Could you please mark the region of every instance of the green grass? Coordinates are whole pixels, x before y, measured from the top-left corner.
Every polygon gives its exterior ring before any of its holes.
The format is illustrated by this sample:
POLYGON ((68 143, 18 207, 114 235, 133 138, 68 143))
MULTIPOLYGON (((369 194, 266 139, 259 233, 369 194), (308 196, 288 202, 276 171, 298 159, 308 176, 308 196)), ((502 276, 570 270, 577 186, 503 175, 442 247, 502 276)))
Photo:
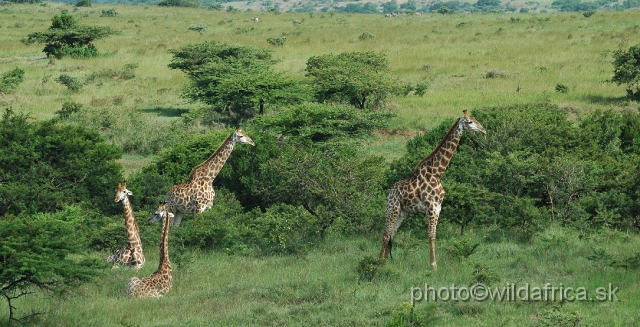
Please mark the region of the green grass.
MULTIPOLYGON (((416 303, 415 311, 423 316, 430 315, 422 322, 437 326, 546 326, 542 323, 555 314, 576 315, 580 320, 580 326, 629 326, 639 324, 637 310, 640 287, 637 283, 637 271, 598 265, 587 259, 595 249, 602 249, 619 259, 640 252, 640 237, 605 230, 588 234, 552 226, 525 242, 505 236, 501 231, 489 228, 473 230, 465 236, 482 243, 466 261, 453 256, 452 244, 459 237, 452 226, 444 224, 440 230, 438 244, 438 270, 430 270, 428 242, 418 234, 401 231, 396 238, 393 260, 378 268, 378 273, 371 282, 360 281, 356 269, 358 262, 366 256, 376 256, 381 242, 377 237, 330 238, 319 248, 297 256, 277 256, 263 257, 229 256, 220 252, 184 254, 182 249, 170 249, 174 270, 174 284, 169 294, 163 299, 132 299, 124 296, 123 289, 128 279, 134 276, 147 276, 157 269, 158 251, 154 251, 155 244, 146 246, 147 265, 138 273, 125 269, 105 270, 105 274, 93 283, 85 285, 64 300, 46 297, 27 297, 16 302, 21 310, 48 311, 37 324, 43 326, 65 326, 74 325, 97 326, 213 326, 385 326, 411 298, 411 287, 424 288, 425 283, 435 288, 468 287, 476 282, 473 273, 476 263, 481 263, 500 280, 487 284, 493 288, 515 283, 519 286, 543 287, 547 282, 556 287, 585 287, 592 297, 598 287, 618 286, 619 301, 610 302, 494 301, 424 301, 416 303)), ((0 323, 6 318, 6 311, 0 311, 0 323)))
MULTIPOLYGON (((17 66, 26 70, 26 80, 15 94, 2 96, 0 104, 31 114, 37 119, 48 119, 67 100, 89 105, 106 105, 108 98, 121 97, 120 108, 148 109, 158 107, 178 107, 188 109, 198 105, 185 103, 178 95, 188 79, 180 72, 167 67, 172 55, 167 51, 189 44, 213 40, 272 49, 279 62, 276 69, 302 78, 307 59, 314 55, 352 51, 380 51, 387 54, 393 75, 406 82, 427 82, 430 88, 423 97, 411 96, 392 99, 389 104, 398 115, 391 129, 422 130, 431 128, 442 118, 458 116, 462 110, 480 107, 548 101, 579 110, 590 110, 600 107, 626 107, 624 87, 604 82, 613 76, 611 51, 640 43, 640 35, 636 26, 637 11, 600 12, 588 19, 575 13, 531 14, 497 14, 404 16, 400 19, 386 19, 380 15, 316 15, 312 18, 298 13, 260 13, 259 23, 249 20, 256 12, 227 13, 202 9, 106 5, 69 10, 82 24, 111 26, 121 33, 95 43, 103 55, 98 58, 83 60, 5 60, 0 61, 0 71, 7 71, 17 66), (131 63, 139 64, 132 80, 106 80, 98 84, 86 85, 80 93, 72 94, 53 79, 63 73, 82 79, 99 70, 120 69, 131 63), (286 46, 274 47, 267 42, 267 38, 287 36, 286 46), (120 14, 115 17, 100 17, 101 10, 114 7, 120 14), (210 27, 203 33, 187 30, 192 24, 206 24, 210 27), (561 94, 554 92, 558 82, 569 86, 570 92, 561 94), (375 36, 363 42, 357 39, 365 31, 375 36), (486 78, 489 71, 501 72, 504 77, 486 78), (292 25, 291 20, 305 16, 302 25, 292 25)), ((52 16, 72 7, 50 2, 45 6, 12 5, 0 11, 3 23, 0 27, 0 58, 41 55, 42 45, 25 46, 18 41, 29 33, 49 28, 52 16)))

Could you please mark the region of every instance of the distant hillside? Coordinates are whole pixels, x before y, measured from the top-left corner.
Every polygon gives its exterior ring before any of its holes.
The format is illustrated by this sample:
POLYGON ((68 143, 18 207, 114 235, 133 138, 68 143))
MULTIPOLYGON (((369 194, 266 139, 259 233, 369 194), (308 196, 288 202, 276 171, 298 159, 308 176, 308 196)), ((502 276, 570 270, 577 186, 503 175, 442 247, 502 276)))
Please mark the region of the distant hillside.
MULTIPOLYGON (((294 1, 296 0, 232 1, 200 0, 200 7, 222 11, 297 12, 328 13, 332 11, 349 13, 382 14, 390 13, 407 14, 438 13, 442 14, 484 12, 522 12, 584 12, 588 15, 592 11, 626 10, 640 7, 640 0, 597 0, 593 1, 565 0, 523 1, 522 2, 494 0, 462 1, 433 1, 397 0, 345 1, 317 0, 294 1)), ((129 5, 157 5, 164 0, 93 0, 93 3, 106 4, 114 3, 129 5)), ((63 0, 54 2, 77 3, 75 0, 63 0)))

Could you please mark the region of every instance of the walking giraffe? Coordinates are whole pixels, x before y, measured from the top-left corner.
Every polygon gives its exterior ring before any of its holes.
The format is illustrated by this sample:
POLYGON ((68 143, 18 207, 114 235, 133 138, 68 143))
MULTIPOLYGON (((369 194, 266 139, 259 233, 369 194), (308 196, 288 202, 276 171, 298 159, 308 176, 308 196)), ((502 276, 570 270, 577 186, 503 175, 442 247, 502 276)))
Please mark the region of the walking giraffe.
POLYGON ((437 269, 435 251, 436 229, 442 202, 445 193, 440 180, 448 165, 459 143, 463 131, 468 130, 479 132, 486 134, 486 132, 479 122, 472 118, 465 109, 463 116, 456 121, 433 152, 421 161, 416 167, 411 177, 396 183, 390 190, 387 198, 386 213, 386 226, 383 236, 383 243, 379 258, 388 258, 391 254, 393 237, 407 214, 426 213, 429 224, 428 236, 430 245, 430 264, 433 269, 437 269))
MULTIPOLYGON (((165 198, 166 205, 168 210, 175 215, 173 222, 173 226, 179 226, 181 220, 184 213, 192 213, 195 215, 204 211, 212 207, 215 196, 215 192, 212 185, 213 181, 223 167, 237 143, 255 145, 255 143, 243 132, 239 128, 228 137, 227 137, 220 147, 205 161, 192 169, 189 175, 189 181, 181 184, 172 186, 165 198)), ((159 215, 153 215, 148 222, 150 224, 160 221, 159 215)))
POLYGON ((115 203, 122 201, 124 209, 124 216, 127 233, 128 244, 113 255, 108 257, 107 262, 116 265, 122 264, 135 269, 138 270, 143 267, 145 260, 144 254, 143 254, 138 225, 134 216, 131 204, 128 197, 133 193, 126 188, 126 181, 118 184, 118 188, 115 197, 115 203))
POLYGON ((172 269, 168 254, 168 238, 170 219, 174 216, 167 209, 164 202, 160 202, 159 206, 154 215, 160 217, 163 221, 161 237, 159 263, 158 269, 151 276, 141 279, 137 277, 132 277, 125 286, 125 293, 137 297, 153 297, 158 298, 168 293, 172 286, 172 269))

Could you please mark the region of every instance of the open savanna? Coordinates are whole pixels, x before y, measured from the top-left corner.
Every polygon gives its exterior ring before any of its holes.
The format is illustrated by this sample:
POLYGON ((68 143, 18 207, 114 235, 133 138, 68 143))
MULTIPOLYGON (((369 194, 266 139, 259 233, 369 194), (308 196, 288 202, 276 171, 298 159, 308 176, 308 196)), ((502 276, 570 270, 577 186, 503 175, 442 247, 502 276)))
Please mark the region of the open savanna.
POLYGON ((0 72, 19 67, 26 70, 25 81, 14 94, 1 96, 0 103, 19 112, 28 112, 38 119, 51 118, 64 102, 71 101, 92 106, 113 106, 113 110, 139 110, 158 108, 192 108, 197 105, 184 102, 178 95, 188 80, 181 72, 167 67, 172 57, 168 50, 212 40, 270 49, 280 62, 274 68, 302 78, 308 57, 324 54, 354 51, 378 51, 387 55, 392 75, 405 82, 428 82, 429 88, 424 97, 410 96, 391 99, 388 105, 396 114, 391 130, 422 130, 431 128, 445 118, 459 115, 462 109, 547 101, 579 111, 603 107, 626 107, 624 87, 605 82, 613 76, 612 52, 639 43, 638 11, 599 12, 589 18, 577 13, 523 14, 468 14, 385 17, 381 15, 306 14, 298 13, 230 12, 201 9, 140 6, 97 5, 76 9, 69 5, 48 3, 44 6, 10 5, 0 9, 0 72), (51 25, 51 17, 67 9, 82 24, 112 27, 121 33, 94 43, 103 55, 93 59, 19 60, 25 57, 41 56, 43 45, 26 46, 19 41, 29 33, 44 30, 51 25), (134 78, 129 80, 105 80, 87 85, 77 94, 70 93, 53 79, 64 73, 83 80, 90 74, 110 69, 121 70, 128 64, 138 64, 134 78), (275 37, 286 37, 285 46, 273 47, 266 40, 275 37), (194 24, 206 24, 209 28, 202 33, 188 29, 194 24), (101 17, 101 12, 113 8, 119 13, 116 17, 101 17), (558 83, 569 87, 569 93, 556 93, 555 88, 558 83), (362 41, 357 37, 368 32, 374 37, 362 41), (100 100, 115 98, 118 105, 100 100), (250 21, 251 16, 259 16, 259 22, 250 21), (294 19, 302 21, 300 25, 291 24, 294 19))
MULTIPOLYGON (((352 51, 380 51, 387 55, 392 76, 404 82, 430 84, 426 95, 389 98, 387 107, 396 114, 389 129, 365 145, 368 152, 394 159, 401 157, 407 138, 460 115, 464 109, 544 102, 556 104, 579 116, 592 110, 637 108, 637 103, 626 101, 624 87, 607 82, 613 75, 612 52, 640 43, 639 11, 599 12, 587 19, 581 13, 494 14, 402 16, 324 14, 233 12, 148 6, 95 5, 77 9, 69 5, 47 3, 43 5, 12 5, 0 7, 0 74, 17 67, 25 69, 25 80, 14 93, 0 95, 0 105, 42 120, 53 118, 64 102, 75 102, 89 108, 163 126, 180 119, 180 115, 201 105, 186 102, 179 96, 188 79, 179 71, 167 68, 172 56, 168 50, 211 40, 271 49, 278 62, 274 69, 302 78, 309 56, 352 51), (82 24, 114 27, 120 33, 94 43, 102 55, 91 59, 31 59, 42 55, 43 45, 26 46, 19 41, 29 33, 45 30, 62 10, 68 10, 82 24), (84 81, 96 75, 76 94, 53 80, 64 73, 84 81), (136 64, 135 77, 126 79, 107 72, 122 71, 128 64, 136 64), (273 47, 266 40, 275 37, 287 37, 283 47, 273 47), (202 33, 188 29, 197 23, 209 26, 202 33), (117 17, 101 17, 102 11, 115 8, 117 17), (558 83, 568 87, 568 93, 556 93, 558 83), (359 40, 361 34, 370 33, 374 38, 359 40), (303 22, 294 26, 294 18, 303 22)), ((147 264, 142 270, 106 269, 101 276, 61 298, 38 294, 14 300, 18 315, 41 312, 32 323, 43 326, 403 326, 414 316, 413 325, 461 326, 640 326, 640 291, 636 270, 613 266, 611 260, 621 261, 640 251, 640 236, 606 229, 588 232, 550 225, 526 239, 491 227, 470 227, 465 237, 469 244, 479 244, 474 253, 459 254, 459 227, 441 218, 438 236, 438 270, 429 269, 429 246, 425 236, 401 229, 394 240, 394 259, 371 271, 370 279, 358 272, 358 263, 370 256, 377 257, 381 241, 379 234, 344 238, 335 233, 314 249, 294 255, 242 255, 171 248, 169 254, 174 265, 174 287, 164 299, 129 299, 122 292, 131 276, 145 277, 156 271, 158 260, 157 241, 146 243, 147 264), (411 287, 424 287, 425 283, 435 288, 471 286, 479 280, 497 289, 509 285, 539 287, 584 287, 592 300, 598 287, 618 289, 611 301, 422 301, 411 308, 411 287)), ((121 161, 128 174, 149 162, 154 156, 132 152, 121 161)), ((0 302, 0 326, 8 322, 6 302, 0 302)), ((135 212, 141 223, 150 212, 135 212)), ((97 258, 105 259, 108 253, 91 253, 97 258)), ((484 126, 490 134, 492 126, 484 126)))

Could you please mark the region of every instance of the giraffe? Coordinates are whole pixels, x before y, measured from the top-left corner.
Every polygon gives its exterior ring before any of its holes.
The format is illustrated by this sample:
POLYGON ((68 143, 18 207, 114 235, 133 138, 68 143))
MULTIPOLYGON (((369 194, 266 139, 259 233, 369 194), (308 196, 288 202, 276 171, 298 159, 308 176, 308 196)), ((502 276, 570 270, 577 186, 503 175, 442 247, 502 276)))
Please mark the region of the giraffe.
POLYGON ((427 214, 429 225, 428 235, 430 246, 430 264, 433 269, 437 269, 435 254, 436 229, 443 199, 445 193, 440 180, 448 165, 459 143, 463 131, 469 130, 486 134, 486 132, 479 122, 468 114, 467 110, 463 110, 463 116, 458 119, 435 149, 417 165, 411 177, 396 183, 390 190, 387 198, 386 213, 386 224, 380 258, 386 258, 391 255, 392 239, 407 214, 422 213, 427 214))
MULTIPOLYGON (((168 210, 175 215, 173 222, 173 226, 179 226, 182 217, 184 213, 201 213, 212 207, 215 196, 212 183, 226 162, 232 151, 236 143, 255 145, 255 143, 238 127, 208 159, 194 168, 189 175, 189 181, 181 184, 172 186, 165 198, 168 210)), ((157 222, 161 219, 158 215, 153 215, 148 222, 149 224, 157 222)))
POLYGON ((159 267, 153 274, 148 277, 141 279, 137 277, 132 277, 125 286, 125 294, 137 297, 150 297, 159 298, 168 293, 172 286, 172 269, 168 254, 168 238, 170 219, 174 216, 167 209, 164 202, 160 202, 158 208, 153 216, 159 216, 163 221, 161 237, 159 263, 159 267))
POLYGON ((123 201, 125 225, 127 232, 128 244, 113 255, 109 256, 106 263, 111 263, 115 266, 121 264, 126 265, 137 270, 143 267, 145 260, 142 248, 138 225, 134 216, 131 204, 128 197, 133 193, 126 188, 126 181, 118 184, 118 188, 116 192, 115 202, 123 201))

